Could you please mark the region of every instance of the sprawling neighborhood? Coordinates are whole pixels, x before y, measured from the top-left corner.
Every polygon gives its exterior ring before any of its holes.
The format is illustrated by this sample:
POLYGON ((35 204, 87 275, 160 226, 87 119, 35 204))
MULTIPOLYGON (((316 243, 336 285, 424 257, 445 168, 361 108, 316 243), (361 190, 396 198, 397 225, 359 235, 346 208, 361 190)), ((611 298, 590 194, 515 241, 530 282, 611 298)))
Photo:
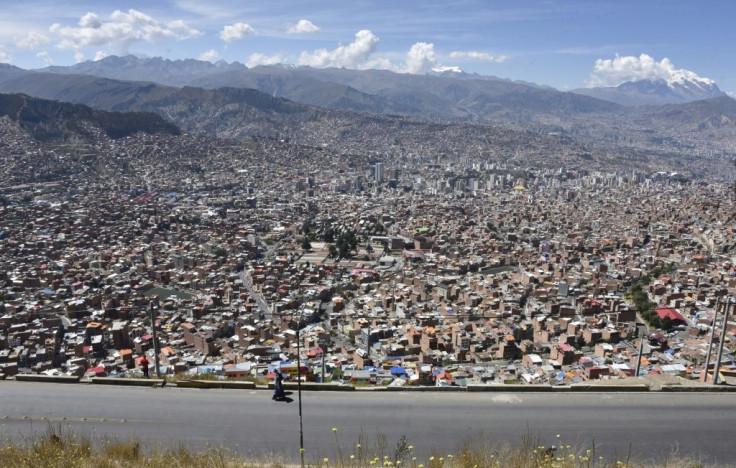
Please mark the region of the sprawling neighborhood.
POLYGON ((400 158, 366 157, 264 139, 223 147, 222 141, 139 135, 105 142, 70 161, 46 147, 5 135, 4 152, 19 155, 2 168, 0 223, 0 375, 34 374, 129 378, 143 376, 141 361, 164 378, 250 379, 264 384, 278 367, 293 379, 360 386, 575 385, 668 374, 702 386, 736 381, 733 342, 736 320, 725 317, 736 285, 733 190, 725 184, 690 181, 676 173, 597 172, 579 168, 546 169, 490 162, 481 157, 415 154, 400 158), (71 166, 95 164, 95 178, 78 169, 65 178, 48 176, 71 166))

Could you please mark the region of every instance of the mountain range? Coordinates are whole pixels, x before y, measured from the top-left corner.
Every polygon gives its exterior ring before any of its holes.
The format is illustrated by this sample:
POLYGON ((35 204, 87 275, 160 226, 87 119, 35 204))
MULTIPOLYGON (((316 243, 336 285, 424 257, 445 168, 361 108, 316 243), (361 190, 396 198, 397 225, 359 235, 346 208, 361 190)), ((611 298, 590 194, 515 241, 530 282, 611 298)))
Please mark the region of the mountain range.
MULTIPOLYGON (((148 81, 176 87, 189 86, 208 88, 231 87, 249 87, 300 102, 329 107, 356 105, 349 94, 364 93, 389 102, 375 103, 384 107, 374 110, 383 111, 393 106, 403 113, 415 111, 395 88, 396 84, 406 86, 407 82, 415 95, 417 85, 427 85, 422 75, 399 74, 378 70, 319 69, 279 65, 249 68, 238 62, 228 63, 222 60, 214 63, 192 59, 174 60, 159 58, 140 58, 129 55, 107 57, 97 61, 87 61, 67 67, 51 66, 39 71, 61 74, 81 74, 128 81, 148 81), (391 76, 391 86, 384 86, 385 76, 391 76), (334 86, 332 92, 324 92, 328 84, 334 86), (313 94, 317 87, 322 88, 321 93, 313 94), (400 102, 390 105, 393 98, 400 102)), ((593 87, 576 89, 571 92, 626 106, 677 104, 718 97, 724 94, 712 80, 682 71, 666 79, 646 79, 625 82, 613 87, 593 87)), ((528 83, 452 70, 427 74, 430 83, 441 83, 430 78, 440 78, 476 82, 471 88, 477 92, 478 87, 487 89, 492 82, 498 93, 508 93, 531 87, 554 93, 554 88, 528 83)), ((473 115, 472 91, 463 96, 470 110, 469 115, 473 115)), ((438 84, 434 94, 441 94, 442 85, 438 84)))
MULTIPOLYGON (((351 148, 388 153, 400 150, 402 140, 419 146, 431 140, 435 151, 462 151, 462 145, 449 144, 441 139, 465 132, 473 142, 487 134, 505 145, 520 147, 519 141, 541 138, 531 146, 539 150, 546 145, 557 152, 560 142, 566 142, 568 154, 595 154, 610 163, 616 154, 628 162, 667 158, 675 162, 667 165, 703 175, 709 171, 701 159, 731 161, 736 139, 736 102, 713 87, 699 86, 702 91, 715 95, 709 99, 677 104, 638 106, 626 106, 598 98, 510 80, 451 72, 421 76, 378 70, 316 69, 307 67, 267 66, 248 68, 241 64, 212 63, 194 60, 173 61, 159 58, 143 59, 129 56, 33 71, 0 64, 0 92, 11 92, 75 103, 109 111, 153 112, 186 131, 224 138, 260 137, 286 139, 302 144, 351 148)), ((619 93, 637 86, 656 96, 661 83, 637 83, 616 87, 619 93)), ((684 82, 666 84, 680 95, 695 97, 695 87, 684 82)))

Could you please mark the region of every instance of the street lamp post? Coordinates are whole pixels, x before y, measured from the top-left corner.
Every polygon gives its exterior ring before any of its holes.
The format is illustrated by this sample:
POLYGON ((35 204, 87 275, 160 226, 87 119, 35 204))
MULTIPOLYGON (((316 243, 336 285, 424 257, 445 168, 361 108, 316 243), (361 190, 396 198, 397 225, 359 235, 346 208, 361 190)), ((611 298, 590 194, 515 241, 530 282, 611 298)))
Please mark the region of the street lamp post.
POLYGON ((718 349, 717 357, 714 370, 712 382, 715 386, 718 382, 718 378, 720 370, 720 367, 727 330, 729 311, 732 301, 731 297, 727 296, 725 300, 725 307, 723 319, 723 325, 720 338, 718 349))
POLYGON ((320 339, 320 346, 322 351, 321 354, 321 376, 320 380, 323 384, 325 381, 326 368, 325 359, 325 355, 328 347, 332 344, 332 339, 328 336, 323 335, 320 339))
POLYGON ((301 381, 301 355, 300 327, 304 309, 304 304, 302 304, 299 315, 296 328, 297 350, 297 378, 298 400, 299 425, 300 439, 300 454, 301 466, 304 467, 304 453, 303 430, 302 404, 301 381))
POLYGON ((152 332, 152 336, 154 352, 154 363, 156 371, 156 375, 159 380, 161 377, 159 361, 159 347, 156 327, 154 307, 154 302, 152 299, 149 303, 149 315, 151 322, 152 332))
POLYGON ((643 348, 644 342, 645 337, 643 335, 640 339, 640 340, 637 359, 637 363, 635 371, 635 377, 639 377, 639 375, 641 367, 643 348))
POLYGON ((709 344, 708 349, 706 354, 705 367, 704 373, 705 373, 704 381, 707 385, 708 373, 712 351, 713 343, 715 335, 716 324, 720 307, 720 298, 716 298, 716 305, 714 311, 714 317, 712 323, 710 338, 708 342, 709 344))

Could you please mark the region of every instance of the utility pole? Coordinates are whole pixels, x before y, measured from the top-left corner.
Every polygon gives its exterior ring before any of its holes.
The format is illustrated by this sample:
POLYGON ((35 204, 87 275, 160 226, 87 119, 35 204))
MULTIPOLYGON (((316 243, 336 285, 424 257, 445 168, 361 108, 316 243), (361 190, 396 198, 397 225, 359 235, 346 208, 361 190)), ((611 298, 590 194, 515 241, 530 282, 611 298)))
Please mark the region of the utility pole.
POLYGON ((154 308, 154 302, 152 299, 149 303, 149 317, 151 322, 154 353, 154 362, 156 373, 157 378, 160 379, 161 378, 159 361, 159 346, 158 342, 156 326, 154 308))
POLYGON ((727 329, 728 319, 731 302, 731 298, 727 296, 726 299, 725 310, 723 320, 723 324, 721 332, 719 347, 713 377, 713 385, 716 385, 720 369, 720 364, 722 357, 725 340, 727 329))
POLYGON ((720 298, 717 298, 716 305, 714 313, 714 317, 712 323, 711 331, 708 348, 706 356, 705 367, 705 374, 704 383, 707 383, 708 372, 712 350, 713 342, 715 333, 716 323, 717 318, 720 306, 720 298))

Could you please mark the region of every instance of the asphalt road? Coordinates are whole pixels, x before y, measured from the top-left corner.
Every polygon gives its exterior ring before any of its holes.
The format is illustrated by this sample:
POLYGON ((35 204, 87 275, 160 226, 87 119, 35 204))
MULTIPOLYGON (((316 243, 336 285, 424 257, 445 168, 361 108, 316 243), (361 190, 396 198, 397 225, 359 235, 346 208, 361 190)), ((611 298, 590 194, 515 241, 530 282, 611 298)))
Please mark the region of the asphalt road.
POLYGON ((240 274, 240 278, 244 285, 250 296, 255 299, 257 305, 260 313, 265 317, 269 319, 273 319, 271 312, 268 306, 261 293, 256 291, 253 286, 251 277, 249 272, 241 271, 240 274))
MULTIPOLYGON (((676 444, 681 454, 699 454, 711 466, 736 466, 735 439, 736 394, 595 393, 573 394, 355 392, 303 392, 304 441, 308 459, 335 455, 338 442, 345 455, 362 436, 364 447, 384 433, 390 447, 404 434, 420 456, 426 457, 433 451, 440 453, 454 453, 459 443, 469 440, 516 444, 529 432, 548 444, 568 444, 589 449, 595 439, 596 452, 611 460, 625 458, 630 450, 638 460, 663 459, 676 444), (338 427, 337 439, 332 427, 338 427)), ((0 381, 0 435, 18 440, 47 429, 48 424, 66 426, 80 433, 125 439, 137 438, 150 445, 184 443, 193 448, 222 445, 243 452, 267 453, 277 452, 298 460, 299 436, 298 407, 295 394, 291 403, 270 401, 270 392, 262 390, 211 390, 98 386, 78 384, 46 384, 0 381)))

